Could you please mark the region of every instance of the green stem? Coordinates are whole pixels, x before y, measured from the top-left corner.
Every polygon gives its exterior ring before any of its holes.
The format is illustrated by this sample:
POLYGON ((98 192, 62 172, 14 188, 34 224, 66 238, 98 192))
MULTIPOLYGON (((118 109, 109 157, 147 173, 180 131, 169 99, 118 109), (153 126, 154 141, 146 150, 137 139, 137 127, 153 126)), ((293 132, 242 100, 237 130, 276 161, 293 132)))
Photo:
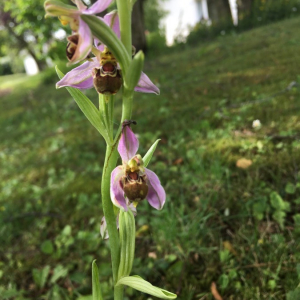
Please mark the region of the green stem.
POLYGON ((130 120, 132 115, 132 111, 133 97, 133 93, 129 94, 131 95, 124 95, 123 98, 122 107, 122 111, 121 124, 122 124, 124 120, 130 120))
POLYGON ((123 299, 124 287, 125 286, 120 285, 118 287, 117 285, 114 289, 114 300, 121 300, 123 299))
MULTIPOLYGON (((113 275, 114 282, 116 285, 119 264, 120 256, 120 246, 118 232, 116 226, 116 217, 114 213, 114 208, 110 198, 110 175, 114 168, 115 168, 118 156, 117 153, 117 148, 119 136, 121 132, 121 125, 115 139, 113 146, 107 145, 105 160, 102 177, 102 185, 101 183, 102 197, 103 209, 106 220, 109 237, 111 252, 113 275)), ((132 105, 133 95, 129 95, 123 98, 123 104, 121 124, 126 119, 130 119, 132 111, 132 105)), ((114 300, 123 300, 123 292, 124 288, 121 286, 119 286, 114 288, 114 300)), ((110 123, 113 123, 113 119, 110 117, 110 123)), ((114 111, 107 111, 112 115, 114 111)), ((110 104, 113 106, 113 102, 110 104)), ((113 99, 108 100, 113 101, 113 99)))
POLYGON ((105 99, 103 105, 104 103, 104 108, 105 112, 106 122, 109 134, 109 137, 112 138, 111 125, 109 110, 109 106, 107 100, 107 99, 105 96, 104 99, 105 99))
POLYGON ((116 283, 117 279, 118 270, 120 254, 119 251, 120 247, 118 233, 116 225, 116 218, 110 196, 110 179, 112 170, 115 168, 118 156, 116 144, 112 146, 107 145, 102 177, 101 187, 102 201, 103 209, 107 225, 109 236, 109 241, 111 250, 111 254, 113 275, 114 282, 116 283))
POLYGON ((103 94, 99 94, 99 108, 100 114, 102 117, 105 127, 108 133, 109 130, 107 122, 107 119, 105 111, 105 101, 104 96, 103 94))
POLYGON ((121 122, 116 134, 113 142, 114 144, 117 143, 120 137, 122 128, 122 124, 124 120, 130 120, 131 118, 132 113, 132 109, 133 95, 128 95, 127 97, 123 96, 122 109, 122 113, 121 122))
POLYGON ((116 96, 110 95, 112 96, 108 96, 108 110, 109 120, 111 136, 111 139, 113 139, 113 133, 114 117, 114 97, 116 96))
MULTIPOLYGON (((122 126, 122 122, 126 119, 131 119, 133 94, 125 95, 123 88, 122 114, 120 127, 114 140, 113 146, 107 146, 106 155, 102 178, 102 197, 104 214, 106 219, 108 232, 109 233, 111 250, 112 264, 114 282, 116 285, 119 264, 120 256, 120 245, 119 238, 116 226, 116 219, 114 213, 113 205, 110 199, 110 175, 116 165, 117 157, 117 149, 118 141, 122 126)), ((120 22, 121 40, 128 55, 129 62, 127 66, 123 65, 123 73, 125 73, 131 61, 132 53, 131 22, 131 5, 129 0, 117 0, 117 4, 120 22)), ((122 300, 124 290, 123 286, 114 286, 114 300, 122 300)), ((112 133, 113 123, 113 101, 109 109, 108 109, 106 117, 110 118, 108 123, 112 126, 107 129, 112 133)))
POLYGON ((132 56, 132 48, 131 27, 131 4, 129 0, 116 0, 117 4, 120 23, 120 26, 121 40, 124 45, 126 50, 130 57, 132 56))

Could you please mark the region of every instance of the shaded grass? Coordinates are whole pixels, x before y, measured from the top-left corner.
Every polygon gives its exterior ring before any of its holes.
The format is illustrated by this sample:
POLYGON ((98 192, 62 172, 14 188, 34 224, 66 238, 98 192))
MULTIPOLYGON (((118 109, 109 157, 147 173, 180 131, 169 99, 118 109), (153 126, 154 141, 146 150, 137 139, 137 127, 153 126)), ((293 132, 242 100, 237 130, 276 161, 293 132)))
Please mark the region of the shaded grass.
MULTIPOLYGON (((135 129, 140 137, 140 153, 144 154, 156 138, 162 138, 151 164, 151 169, 158 173, 167 192, 167 204, 161 212, 154 211, 145 202, 138 207, 137 226, 137 254, 133 274, 138 274, 155 284, 178 293, 180 299, 213 299, 209 288, 214 280, 220 293, 226 299, 286 299, 286 294, 296 288, 299 282, 299 225, 296 221, 299 210, 299 132, 300 128, 299 101, 300 92, 297 85, 286 90, 292 81, 299 82, 300 46, 300 19, 296 18, 234 36, 224 38, 150 61, 147 66, 147 75, 160 85, 161 93, 159 97, 136 93, 133 118, 139 123, 135 129), (285 211, 283 227, 274 213, 279 210, 272 204, 270 196, 274 191, 290 204, 290 210, 285 211), (236 168, 236 161, 241 158, 251 159, 252 165, 246 169, 236 168), (254 130, 251 123, 258 118, 262 124, 261 130, 254 130), (293 185, 293 191, 286 185, 293 185)), ((1 99, 0 166, 1 170, 0 217, 0 266, 3 283, 2 290, 21 291, 29 299, 38 299, 47 294, 49 299, 75 299, 91 293, 90 268, 93 259, 98 258, 104 293, 109 300, 111 279, 107 245, 98 235, 101 213, 100 185, 101 169, 104 157, 104 142, 89 124, 65 90, 55 90, 52 76, 48 74, 46 80, 38 76, 30 79, 5 77, 0 84, 0 91, 10 89, 1 99), (41 269, 49 264, 51 271, 43 288, 33 279, 32 268, 41 269), (67 271, 55 281, 51 280, 58 263, 67 271)), ((145 297, 128 289, 129 299, 141 299, 145 297)), ((116 123, 120 116, 120 102, 116 101, 116 123)), ((95 91, 87 91, 88 95, 96 99, 95 91)))

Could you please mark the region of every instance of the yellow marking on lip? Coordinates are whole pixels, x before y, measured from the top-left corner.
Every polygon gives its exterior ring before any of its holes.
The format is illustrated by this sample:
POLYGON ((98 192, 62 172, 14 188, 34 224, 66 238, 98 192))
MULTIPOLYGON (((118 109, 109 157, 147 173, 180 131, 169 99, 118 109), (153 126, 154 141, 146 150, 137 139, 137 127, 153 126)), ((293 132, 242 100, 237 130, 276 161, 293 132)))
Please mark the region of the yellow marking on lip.
POLYGON ((60 21, 63 26, 65 26, 69 24, 69 21, 61 20, 60 21))

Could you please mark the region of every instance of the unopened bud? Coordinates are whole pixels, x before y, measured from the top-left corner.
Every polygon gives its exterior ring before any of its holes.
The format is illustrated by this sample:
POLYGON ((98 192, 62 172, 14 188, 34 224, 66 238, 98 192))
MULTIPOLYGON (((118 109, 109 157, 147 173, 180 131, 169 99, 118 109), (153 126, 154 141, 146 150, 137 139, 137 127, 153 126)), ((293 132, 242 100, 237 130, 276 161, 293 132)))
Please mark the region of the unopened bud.
POLYGON ((75 35, 70 36, 67 38, 69 42, 68 42, 66 50, 66 54, 69 61, 71 61, 73 58, 75 54, 77 47, 79 39, 79 35, 77 34, 73 34, 75 35))

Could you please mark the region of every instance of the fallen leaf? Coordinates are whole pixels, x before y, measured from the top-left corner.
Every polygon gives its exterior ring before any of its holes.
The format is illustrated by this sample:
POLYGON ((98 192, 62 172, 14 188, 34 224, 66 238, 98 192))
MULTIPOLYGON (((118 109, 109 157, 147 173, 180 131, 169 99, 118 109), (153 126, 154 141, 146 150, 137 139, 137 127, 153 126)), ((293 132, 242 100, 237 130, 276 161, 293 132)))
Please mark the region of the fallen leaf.
POLYGON ((240 158, 242 159, 237 160, 236 165, 239 168, 246 169, 252 165, 252 160, 251 160, 244 158, 240 158))
POLYGON ((181 158, 176 159, 173 163, 173 165, 179 165, 183 163, 183 159, 181 158))
POLYGON ((144 225, 140 227, 136 232, 136 237, 140 237, 143 236, 147 231, 148 233, 149 227, 148 225, 144 225))
POLYGON ((0 97, 7 95, 11 93, 11 89, 7 89, 9 88, 1 90, 0 91, 0 97))
POLYGON ((233 132, 234 136, 239 137, 243 137, 247 136, 246 137, 255 135, 256 134, 251 131, 245 129, 242 131, 236 130, 233 132))
POLYGON ((237 252, 236 251, 233 247, 231 243, 228 241, 224 241, 223 244, 224 248, 226 249, 233 254, 233 255, 238 256, 237 252))
POLYGON ((211 287, 211 292, 212 294, 215 299, 216 300, 223 300, 223 299, 220 295, 217 289, 215 282, 212 282, 211 287))
POLYGON ((199 196, 195 196, 197 197, 194 197, 193 201, 196 203, 198 203, 200 201, 200 197, 199 196))
POLYGON ((157 259, 157 256, 155 252, 149 252, 148 255, 149 258, 157 259))

